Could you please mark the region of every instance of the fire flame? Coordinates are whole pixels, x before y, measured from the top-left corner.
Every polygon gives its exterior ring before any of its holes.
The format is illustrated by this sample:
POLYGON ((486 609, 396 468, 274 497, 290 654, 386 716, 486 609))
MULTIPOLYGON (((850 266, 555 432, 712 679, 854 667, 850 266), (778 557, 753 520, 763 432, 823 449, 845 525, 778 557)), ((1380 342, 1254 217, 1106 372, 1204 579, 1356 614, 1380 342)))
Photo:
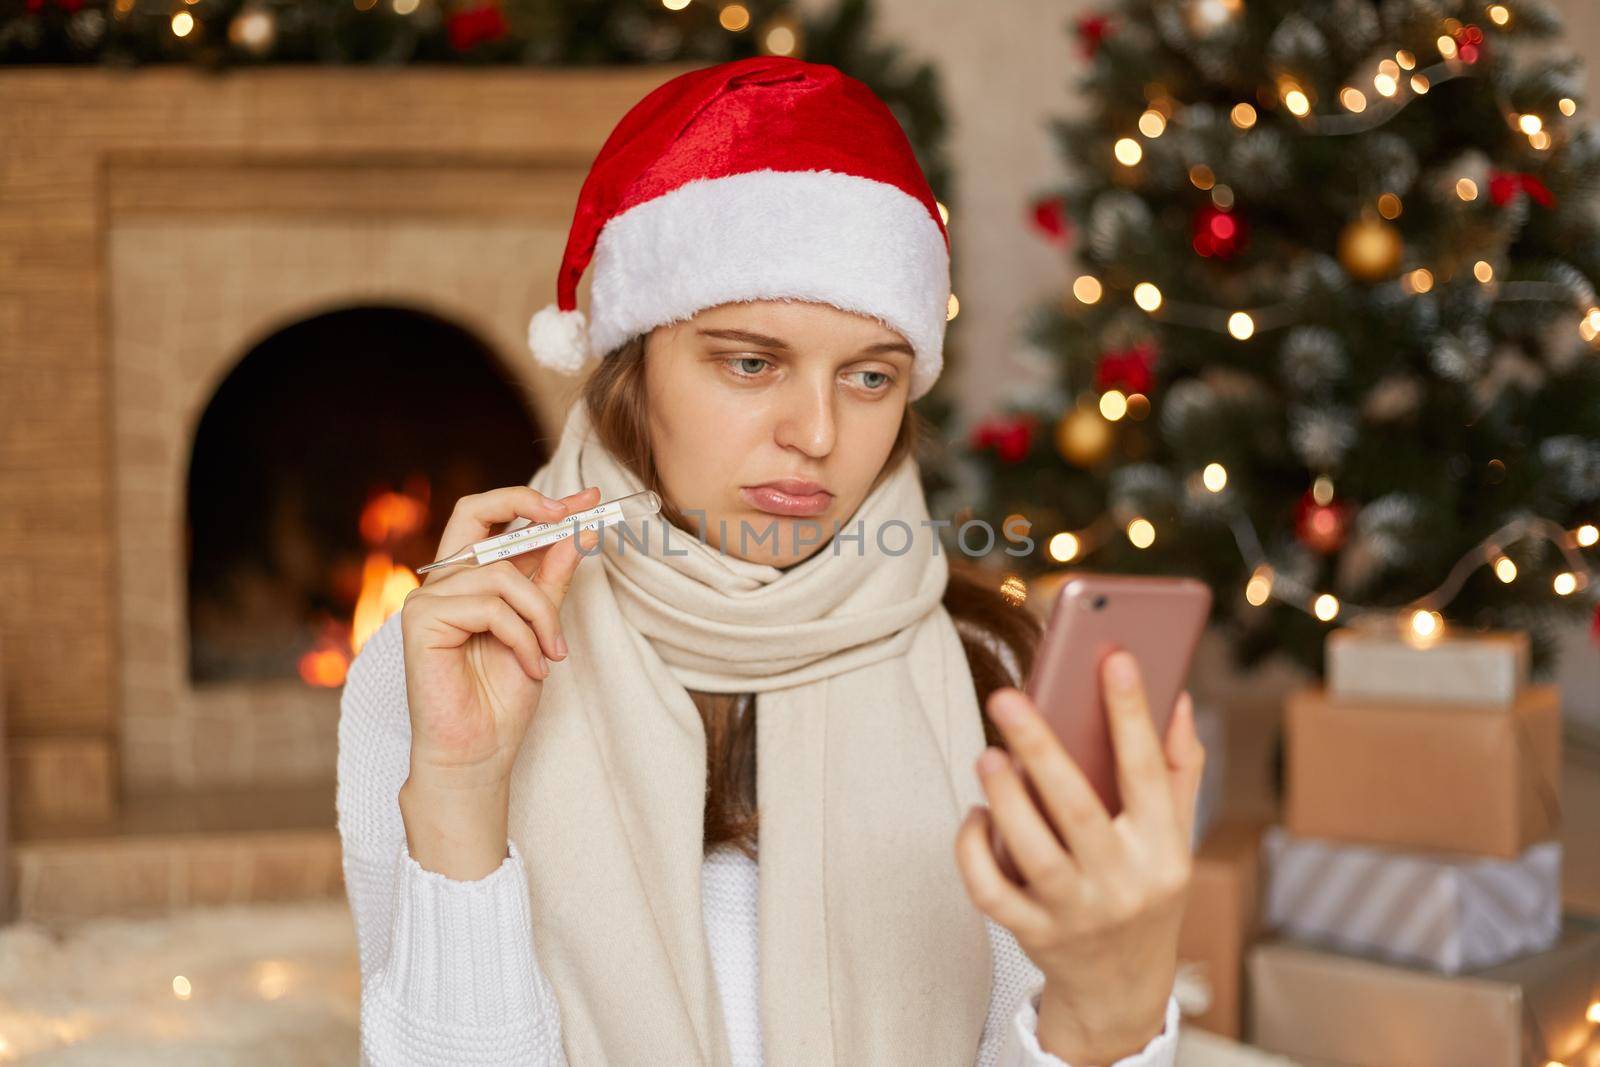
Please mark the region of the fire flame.
POLYGON ((362 569, 360 589, 352 617, 347 621, 328 619, 322 623, 314 647, 302 655, 297 666, 302 680, 313 686, 333 688, 343 685, 349 665, 367 639, 402 605, 408 592, 421 584, 413 569, 396 563, 387 546, 423 528, 428 514, 427 481, 416 477, 406 492, 384 491, 373 496, 364 507, 357 523, 360 535, 369 548, 362 569))

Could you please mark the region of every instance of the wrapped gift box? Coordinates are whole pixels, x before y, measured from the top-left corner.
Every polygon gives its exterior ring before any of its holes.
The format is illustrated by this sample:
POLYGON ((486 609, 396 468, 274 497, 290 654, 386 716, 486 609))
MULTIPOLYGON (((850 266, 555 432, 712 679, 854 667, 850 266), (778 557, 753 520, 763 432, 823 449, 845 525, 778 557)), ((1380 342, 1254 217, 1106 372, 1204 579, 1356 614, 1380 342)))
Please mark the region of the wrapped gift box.
POLYGON ((1585 1017, 1600 993, 1600 928, 1572 921, 1552 949, 1451 978, 1426 970, 1341 955, 1277 939, 1257 943, 1248 954, 1252 1043, 1269 1051, 1357 1067, 1543 1067, 1550 1062, 1577 1065, 1593 1046, 1596 1028, 1585 1017))
POLYGON ((1514 858, 1534 844, 1558 835, 1560 812, 1561 724, 1560 688, 1550 683, 1526 687, 1510 709, 1394 703, 1385 701, 1333 702, 1321 686, 1293 690, 1285 701, 1286 826, 1294 835, 1420 849, 1514 858))
POLYGON ((1242 1036, 1242 983, 1245 951, 1258 930, 1261 822, 1221 821, 1208 834, 1195 854, 1186 908, 1179 939, 1179 965, 1200 993, 1195 1004, 1179 1003, 1185 1010, 1184 1022, 1230 1038, 1242 1036))
POLYGON ((1445 631, 1440 637, 1423 642, 1409 640, 1394 629, 1366 630, 1345 627, 1330 632, 1325 646, 1326 686, 1332 700, 1386 700, 1509 708, 1529 682, 1529 639, 1524 631, 1445 631))
POLYGON ((1296 836, 1274 826, 1264 834, 1265 894, 1264 925, 1279 934, 1343 951, 1429 967, 1450 975, 1549 948, 1560 934, 1562 844, 1554 839, 1532 846, 1515 860, 1432 853, 1417 853, 1296 836))

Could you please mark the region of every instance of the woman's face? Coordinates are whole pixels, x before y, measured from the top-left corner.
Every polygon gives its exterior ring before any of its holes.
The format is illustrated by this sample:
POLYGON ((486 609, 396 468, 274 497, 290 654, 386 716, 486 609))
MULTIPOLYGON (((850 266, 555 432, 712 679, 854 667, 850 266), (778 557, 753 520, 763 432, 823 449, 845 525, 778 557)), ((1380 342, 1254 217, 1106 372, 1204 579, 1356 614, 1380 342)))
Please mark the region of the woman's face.
POLYGON ((832 537, 835 523, 845 527, 864 499, 893 446, 908 404, 913 353, 904 336, 872 319, 821 303, 771 300, 731 303, 705 309, 689 320, 656 328, 646 338, 645 367, 650 443, 665 494, 693 524, 703 522, 705 542, 735 556, 780 567, 791 566, 818 552, 832 537), (780 486, 788 480, 813 483, 809 486, 780 486))

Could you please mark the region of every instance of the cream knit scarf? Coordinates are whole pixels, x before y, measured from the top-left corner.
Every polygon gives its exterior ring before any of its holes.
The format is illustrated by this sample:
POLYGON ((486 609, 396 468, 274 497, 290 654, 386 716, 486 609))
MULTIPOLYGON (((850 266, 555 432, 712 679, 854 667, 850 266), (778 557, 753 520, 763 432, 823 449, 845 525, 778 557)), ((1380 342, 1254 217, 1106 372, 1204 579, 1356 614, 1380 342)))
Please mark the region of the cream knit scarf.
MULTIPOLYGON (((607 528, 601 555, 583 560, 561 613, 571 655, 554 667, 513 771, 510 825, 529 874, 535 951, 560 1003, 565 1051, 573 1067, 727 1067, 731 1056, 703 923, 700 877, 707 760, 703 724, 685 689, 756 693, 759 830, 759 960, 764 1059, 768 1067, 968 1067, 975 1062, 990 993, 991 963, 985 921, 965 894, 954 858, 954 833, 967 805, 983 800, 973 764, 984 744, 976 694, 957 631, 941 603, 949 572, 942 547, 938 552, 913 456, 874 489, 842 531, 865 536, 825 547, 788 571, 726 555, 656 517, 631 523, 645 549, 607 528)), ((604 501, 644 488, 599 442, 580 399, 571 409, 557 451, 529 484, 553 497, 598 484, 604 501)))

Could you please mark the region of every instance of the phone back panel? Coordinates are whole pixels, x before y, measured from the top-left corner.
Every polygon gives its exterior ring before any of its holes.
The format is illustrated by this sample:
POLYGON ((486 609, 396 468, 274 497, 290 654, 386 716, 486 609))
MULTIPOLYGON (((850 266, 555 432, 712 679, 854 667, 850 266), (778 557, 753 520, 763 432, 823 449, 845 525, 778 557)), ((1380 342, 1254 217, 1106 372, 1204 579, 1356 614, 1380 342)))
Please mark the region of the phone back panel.
POLYGON ((1127 648, 1137 659, 1157 737, 1163 737, 1176 701, 1184 688, 1192 653, 1211 610, 1210 586, 1194 578, 1083 573, 1068 578, 1060 588, 1039 653, 1025 688, 1074 760, 1078 763, 1113 817, 1121 810, 1114 754, 1100 691, 1100 671, 1103 658, 1119 646, 1127 648))

